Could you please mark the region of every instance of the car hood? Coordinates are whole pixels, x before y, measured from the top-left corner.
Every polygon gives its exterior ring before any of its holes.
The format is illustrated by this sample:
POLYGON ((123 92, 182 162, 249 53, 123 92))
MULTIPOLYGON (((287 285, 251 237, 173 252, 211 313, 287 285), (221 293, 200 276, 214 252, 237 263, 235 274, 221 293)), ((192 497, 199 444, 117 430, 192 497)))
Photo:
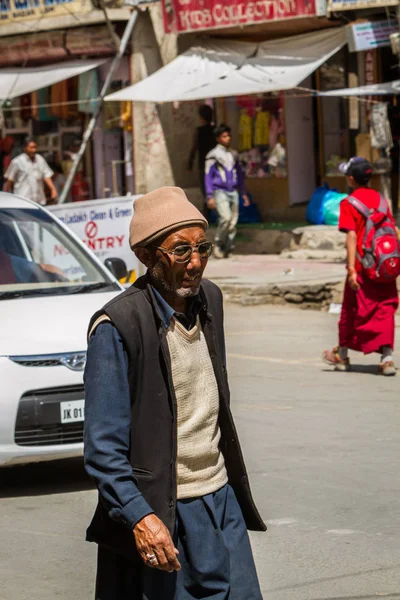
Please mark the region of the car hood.
POLYGON ((23 298, 0 301, 0 356, 20 356, 82 351, 87 349, 87 342, 86 338, 89 321, 92 315, 120 292, 94 293, 34 298, 23 298))

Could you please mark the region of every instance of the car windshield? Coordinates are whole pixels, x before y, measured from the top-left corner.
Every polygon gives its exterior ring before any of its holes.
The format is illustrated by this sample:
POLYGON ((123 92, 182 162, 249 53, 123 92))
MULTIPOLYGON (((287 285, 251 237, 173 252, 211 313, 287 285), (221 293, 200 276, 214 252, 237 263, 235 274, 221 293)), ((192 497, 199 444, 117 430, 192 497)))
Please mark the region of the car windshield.
POLYGON ((0 207, 0 300, 29 296, 56 295, 83 293, 119 289, 117 285, 101 270, 91 256, 82 250, 79 246, 52 217, 40 208, 8 208, 0 207))

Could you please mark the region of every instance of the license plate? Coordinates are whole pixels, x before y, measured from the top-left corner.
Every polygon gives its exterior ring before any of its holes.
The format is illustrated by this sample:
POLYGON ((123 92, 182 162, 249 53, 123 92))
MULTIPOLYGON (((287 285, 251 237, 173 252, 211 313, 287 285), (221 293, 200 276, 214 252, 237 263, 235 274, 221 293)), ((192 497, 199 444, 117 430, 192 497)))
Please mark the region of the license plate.
POLYGON ((60 410, 61 424, 78 422, 84 421, 84 399, 67 402, 60 402, 60 410))

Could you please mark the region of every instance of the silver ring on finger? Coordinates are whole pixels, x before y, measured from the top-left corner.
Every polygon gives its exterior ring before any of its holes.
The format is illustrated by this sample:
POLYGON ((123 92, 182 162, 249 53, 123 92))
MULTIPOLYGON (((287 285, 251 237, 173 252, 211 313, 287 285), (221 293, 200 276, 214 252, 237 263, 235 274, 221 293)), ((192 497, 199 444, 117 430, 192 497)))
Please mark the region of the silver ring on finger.
POLYGON ((158 560, 155 554, 146 554, 146 558, 151 565, 154 565, 158 564, 158 560))

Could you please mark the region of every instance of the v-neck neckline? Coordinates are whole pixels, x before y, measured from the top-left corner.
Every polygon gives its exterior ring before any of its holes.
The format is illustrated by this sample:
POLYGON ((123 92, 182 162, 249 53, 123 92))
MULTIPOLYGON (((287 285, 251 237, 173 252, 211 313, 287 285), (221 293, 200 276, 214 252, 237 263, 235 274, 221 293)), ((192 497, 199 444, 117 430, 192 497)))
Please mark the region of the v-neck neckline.
POLYGON ((176 318, 176 316, 171 317, 171 321, 169 329, 171 329, 171 325, 173 325, 174 329, 176 327, 185 337, 189 339, 193 339, 198 333, 200 329, 200 318, 201 317, 197 316, 195 324, 190 330, 186 329, 184 325, 176 318))

